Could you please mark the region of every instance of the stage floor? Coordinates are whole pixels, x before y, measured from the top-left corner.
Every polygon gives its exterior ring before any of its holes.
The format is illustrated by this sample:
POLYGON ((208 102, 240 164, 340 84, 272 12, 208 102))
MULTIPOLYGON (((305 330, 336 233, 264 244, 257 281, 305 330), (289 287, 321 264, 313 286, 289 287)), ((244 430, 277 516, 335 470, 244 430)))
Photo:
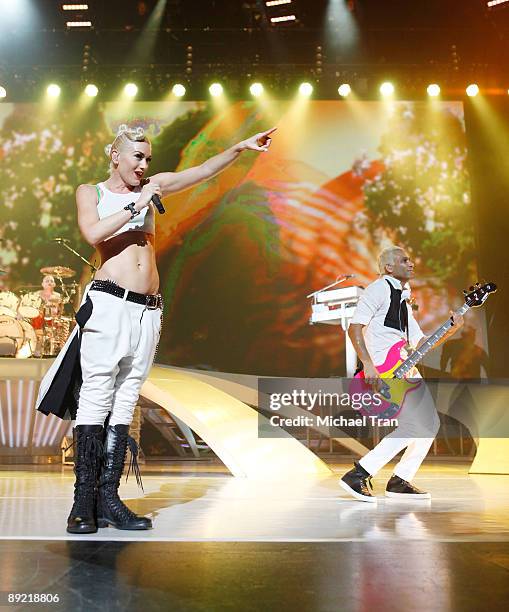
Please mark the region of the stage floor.
POLYGON ((487 475, 467 475, 467 464, 427 463, 422 467, 414 483, 432 493, 432 501, 396 501, 383 497, 385 483, 391 473, 390 469, 384 471, 374 480, 377 505, 358 502, 345 496, 336 481, 349 465, 333 464, 335 476, 318 481, 278 482, 263 483, 231 477, 221 465, 201 462, 173 463, 162 466, 143 465, 144 494, 137 488, 134 478, 121 486, 121 494, 133 510, 153 517, 154 529, 146 532, 129 532, 107 528, 88 536, 72 536, 65 532, 66 517, 72 504, 73 476, 71 467, 0 467, 0 540, 47 540, 180 542, 354 542, 422 540, 432 542, 509 542, 509 476, 487 475))

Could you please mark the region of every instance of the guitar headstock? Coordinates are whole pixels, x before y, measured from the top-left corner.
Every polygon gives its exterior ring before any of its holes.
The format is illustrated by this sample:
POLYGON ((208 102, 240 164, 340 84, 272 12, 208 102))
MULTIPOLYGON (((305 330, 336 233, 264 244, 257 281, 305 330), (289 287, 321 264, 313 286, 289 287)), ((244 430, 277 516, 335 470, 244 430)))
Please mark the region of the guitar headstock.
POLYGON ((474 307, 478 307, 482 305, 487 299, 489 295, 497 290, 497 286, 493 283, 486 283, 481 285, 480 283, 476 283, 475 285, 470 287, 468 291, 463 290, 465 303, 471 308, 474 307))

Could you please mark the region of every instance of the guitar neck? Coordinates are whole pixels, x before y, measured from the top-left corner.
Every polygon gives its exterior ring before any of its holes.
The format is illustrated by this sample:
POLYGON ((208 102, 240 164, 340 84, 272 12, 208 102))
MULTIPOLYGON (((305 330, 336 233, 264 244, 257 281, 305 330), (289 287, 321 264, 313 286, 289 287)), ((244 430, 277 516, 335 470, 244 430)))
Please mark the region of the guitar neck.
MULTIPOLYGON (((416 350, 394 371, 393 376, 396 378, 403 378, 414 366, 418 364, 431 349, 437 344, 439 340, 443 338, 453 325, 450 317, 446 322, 442 325, 416 350)), ((457 315, 462 315, 469 310, 469 306, 465 303, 454 313, 457 315)))

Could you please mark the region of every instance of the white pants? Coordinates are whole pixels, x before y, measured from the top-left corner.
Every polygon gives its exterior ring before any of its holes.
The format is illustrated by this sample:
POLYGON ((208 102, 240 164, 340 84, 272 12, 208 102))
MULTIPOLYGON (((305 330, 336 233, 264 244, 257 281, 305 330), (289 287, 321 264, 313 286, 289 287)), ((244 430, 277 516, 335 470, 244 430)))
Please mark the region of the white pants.
POLYGON ((408 395, 398 416, 398 427, 384 438, 368 453, 358 462, 370 475, 374 475, 405 447, 407 449, 394 469, 394 474, 409 482, 412 480, 427 454, 432 443, 439 430, 440 422, 433 399, 423 380, 420 387, 408 395))
POLYGON ((109 424, 113 426, 119 424, 130 425, 141 387, 147 377, 153 362, 161 329, 161 309, 149 310, 146 306, 127 301, 104 292, 91 290, 88 294, 93 304, 92 314, 82 330, 81 353, 82 383, 75 425, 93 424, 102 425, 111 412, 109 424))

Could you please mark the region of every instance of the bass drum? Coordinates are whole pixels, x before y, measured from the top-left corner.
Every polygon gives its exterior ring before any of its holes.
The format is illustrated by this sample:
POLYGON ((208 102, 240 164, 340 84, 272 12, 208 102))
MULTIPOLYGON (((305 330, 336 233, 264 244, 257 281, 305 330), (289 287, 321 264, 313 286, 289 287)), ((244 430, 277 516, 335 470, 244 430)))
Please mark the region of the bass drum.
POLYGON ((15 357, 23 345, 24 339, 24 331, 22 325, 14 318, 0 313, 0 356, 4 356, 15 357))
POLYGON ((9 291, 0 291, 0 315, 5 315, 15 319, 16 313, 18 307, 19 299, 13 292, 9 291))
POLYGON ((32 319, 39 316, 42 302, 39 292, 30 292, 32 293, 27 293, 22 296, 18 309, 18 312, 22 317, 32 319))
POLYGON ((36 351, 37 345, 37 338, 36 333, 34 329, 28 322, 24 321, 19 321, 20 324, 23 330, 24 336, 23 343, 21 347, 16 354, 16 358, 25 358, 32 357, 36 351))

